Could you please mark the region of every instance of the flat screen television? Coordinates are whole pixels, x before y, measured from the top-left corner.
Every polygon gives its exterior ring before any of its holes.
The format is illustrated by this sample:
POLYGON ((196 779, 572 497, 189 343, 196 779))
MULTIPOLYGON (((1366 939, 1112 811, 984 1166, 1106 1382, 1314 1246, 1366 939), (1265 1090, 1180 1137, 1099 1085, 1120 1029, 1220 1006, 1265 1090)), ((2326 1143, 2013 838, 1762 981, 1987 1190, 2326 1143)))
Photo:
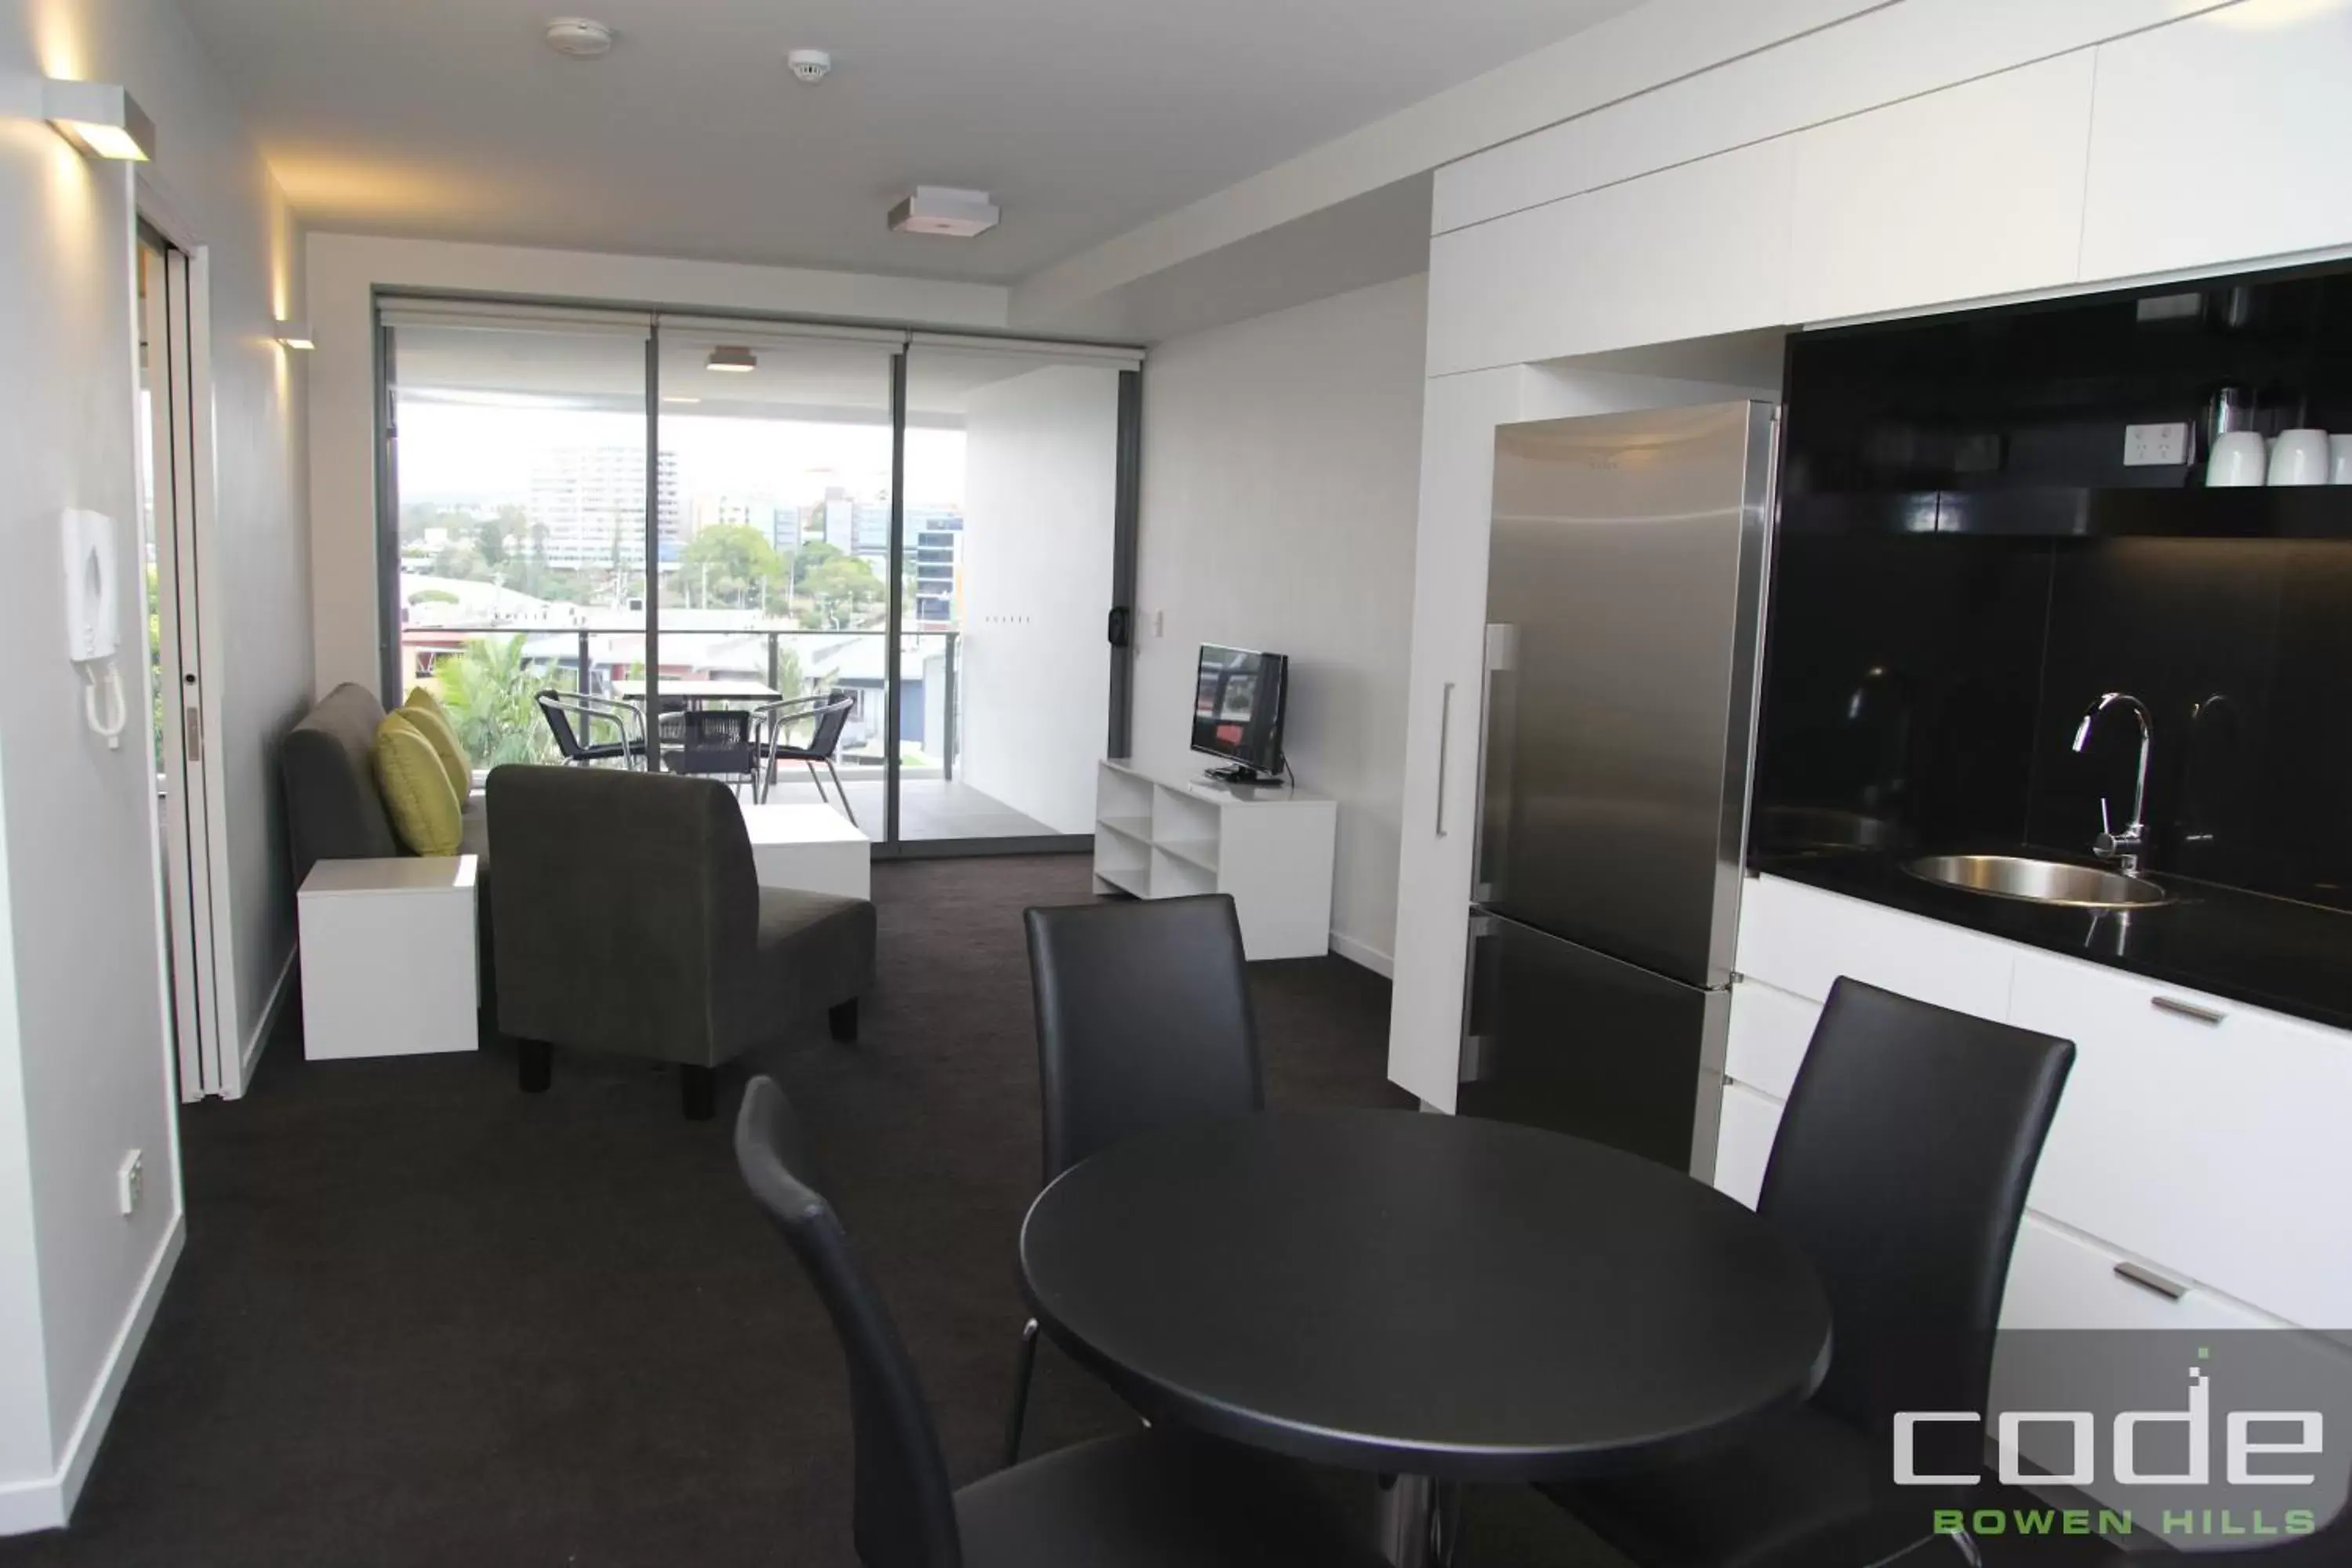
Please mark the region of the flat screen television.
POLYGON ((1265 783, 1279 780, 1285 768, 1282 742, 1288 661, 1285 656, 1216 645, 1203 645, 1200 650, 1192 741, 1192 751, 1225 759, 1230 766, 1212 771, 1212 776, 1237 783, 1265 783))

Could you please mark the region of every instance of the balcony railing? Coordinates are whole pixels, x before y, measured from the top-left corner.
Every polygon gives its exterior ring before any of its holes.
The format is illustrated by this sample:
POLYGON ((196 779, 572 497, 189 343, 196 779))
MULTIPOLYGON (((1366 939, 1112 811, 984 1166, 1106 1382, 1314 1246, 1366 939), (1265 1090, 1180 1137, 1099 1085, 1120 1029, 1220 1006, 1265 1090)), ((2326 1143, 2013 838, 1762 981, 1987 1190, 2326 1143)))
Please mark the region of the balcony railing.
MULTIPOLYGON (((646 633, 643 626, 585 624, 572 626, 411 623, 401 627, 404 681, 433 681, 478 764, 556 759, 554 741, 533 701, 537 691, 558 686, 609 697, 616 681, 645 677, 646 633)), ((659 632, 661 679, 683 682, 717 676, 758 679, 787 700, 838 688, 859 698, 835 760, 844 775, 878 776, 886 764, 882 754, 887 629, 814 629, 746 624, 665 628, 659 632), (827 670, 811 668, 828 652, 855 647, 853 657, 833 658, 827 670), (694 654, 715 642, 720 645, 708 658, 694 654)), ((901 776, 952 779, 959 753, 961 632, 901 632, 901 776)))

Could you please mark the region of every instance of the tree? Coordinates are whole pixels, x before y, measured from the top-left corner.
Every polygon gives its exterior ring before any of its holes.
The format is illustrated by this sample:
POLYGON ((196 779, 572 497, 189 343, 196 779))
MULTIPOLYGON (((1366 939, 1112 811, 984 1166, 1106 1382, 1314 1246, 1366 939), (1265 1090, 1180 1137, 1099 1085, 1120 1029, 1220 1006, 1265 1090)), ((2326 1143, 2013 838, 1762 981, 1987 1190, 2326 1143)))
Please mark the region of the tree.
POLYGON ((782 563, 768 540, 753 528, 736 524, 718 524, 703 529, 687 544, 680 557, 681 581, 707 602, 711 595, 742 604, 758 598, 762 586, 781 585, 785 576, 782 563))
POLYGON ((801 574, 802 589, 814 603, 820 624, 827 629, 849 629, 870 618, 870 609, 882 602, 885 586, 864 560, 836 555, 801 574))
POLYGON ((536 694, 542 689, 572 689, 576 683, 571 669, 537 670, 524 658, 525 636, 473 638, 459 654, 439 662, 433 674, 460 743, 478 768, 488 768, 509 763, 551 763, 559 759, 553 738, 535 703, 536 694))

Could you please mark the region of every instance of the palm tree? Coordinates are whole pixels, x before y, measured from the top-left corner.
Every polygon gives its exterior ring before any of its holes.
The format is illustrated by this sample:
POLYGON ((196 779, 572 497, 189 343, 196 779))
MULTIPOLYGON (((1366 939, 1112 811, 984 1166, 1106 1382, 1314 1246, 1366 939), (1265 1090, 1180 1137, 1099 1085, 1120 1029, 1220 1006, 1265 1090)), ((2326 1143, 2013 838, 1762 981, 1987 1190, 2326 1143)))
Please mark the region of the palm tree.
POLYGON ((574 673, 561 667, 544 671, 534 669, 523 658, 525 636, 475 637, 461 653, 436 665, 434 674, 459 742, 478 767, 488 768, 509 763, 544 763, 559 760, 553 739, 536 707, 535 697, 541 689, 573 689, 574 673))

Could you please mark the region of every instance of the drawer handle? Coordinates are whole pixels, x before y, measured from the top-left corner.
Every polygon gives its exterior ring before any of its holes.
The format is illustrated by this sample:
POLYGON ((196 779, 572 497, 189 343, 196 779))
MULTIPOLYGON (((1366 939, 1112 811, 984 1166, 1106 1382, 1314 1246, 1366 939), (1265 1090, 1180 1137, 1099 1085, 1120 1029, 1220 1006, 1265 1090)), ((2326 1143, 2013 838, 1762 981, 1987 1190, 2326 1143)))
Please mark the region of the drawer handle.
POLYGON ((2227 1014, 2164 995, 2151 996, 2151 1005, 2157 1009, 2204 1024, 2217 1026, 2225 1021, 2227 1014))
POLYGON ((2113 1271, 2117 1277, 2172 1301, 2179 1301, 2187 1295, 2188 1286, 2133 1262, 2126 1261, 2115 1264, 2113 1271))

